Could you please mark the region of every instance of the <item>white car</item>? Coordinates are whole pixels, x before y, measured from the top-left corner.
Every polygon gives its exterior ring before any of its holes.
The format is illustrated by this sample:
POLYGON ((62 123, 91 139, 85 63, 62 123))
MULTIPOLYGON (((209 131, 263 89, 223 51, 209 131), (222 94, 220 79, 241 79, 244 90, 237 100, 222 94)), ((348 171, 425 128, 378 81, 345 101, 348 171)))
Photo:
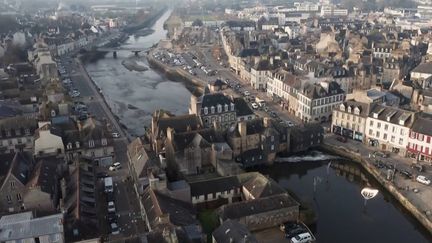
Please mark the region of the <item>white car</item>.
POLYGON ((116 235, 120 233, 118 226, 116 223, 111 223, 111 234, 116 235))
POLYGON ((431 182, 427 177, 420 175, 416 177, 416 181, 422 184, 429 185, 430 185, 431 182))
POLYGON ((248 91, 244 91, 244 95, 247 96, 251 95, 250 94, 250 92, 248 91))
POLYGON ((111 213, 115 213, 115 205, 113 201, 109 201, 111 202, 108 202, 108 212, 111 213))
POLYGON ((112 132, 112 137, 115 138, 119 138, 120 136, 121 135, 117 132, 112 132))
POLYGON ((251 104, 253 109, 258 109, 259 108, 258 104, 254 102, 254 103, 251 104))
POLYGON ((121 166, 120 162, 116 162, 110 166, 109 169, 111 171, 115 171, 121 168, 121 166))

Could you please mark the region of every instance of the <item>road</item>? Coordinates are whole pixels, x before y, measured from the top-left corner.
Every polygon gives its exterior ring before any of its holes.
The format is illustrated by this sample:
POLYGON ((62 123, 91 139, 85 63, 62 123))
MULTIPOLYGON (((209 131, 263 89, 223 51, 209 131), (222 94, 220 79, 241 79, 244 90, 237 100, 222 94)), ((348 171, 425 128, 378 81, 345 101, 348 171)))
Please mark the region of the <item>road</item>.
MULTIPOLYGON (((118 171, 111 172, 106 168, 98 167, 96 172, 105 172, 111 175, 114 181, 116 212, 118 216, 118 221, 121 234, 114 237, 108 237, 111 239, 120 239, 124 237, 131 237, 139 235, 145 231, 145 224, 140 214, 139 199, 134 188, 133 182, 130 180, 129 165, 127 154, 127 147, 130 138, 128 134, 123 130, 104 99, 102 94, 91 79, 83 66, 78 59, 71 59, 66 68, 75 87, 81 93, 81 97, 74 99, 84 102, 87 106, 90 115, 100 120, 107 120, 113 130, 120 134, 120 138, 114 138, 115 161, 120 162, 122 166, 118 171)), ((105 221, 100 224, 106 227, 101 232, 109 232, 108 225, 105 221)), ((106 213, 100 216, 101 221, 105 220, 106 213)))

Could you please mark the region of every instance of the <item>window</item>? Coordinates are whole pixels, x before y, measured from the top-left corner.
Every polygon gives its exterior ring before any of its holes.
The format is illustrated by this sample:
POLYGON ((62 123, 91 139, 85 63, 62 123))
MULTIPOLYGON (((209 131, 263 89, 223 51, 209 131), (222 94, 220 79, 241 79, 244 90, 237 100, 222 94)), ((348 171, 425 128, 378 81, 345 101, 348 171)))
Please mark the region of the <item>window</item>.
POLYGON ((207 115, 208 113, 208 108, 206 107, 204 107, 204 114, 207 115))
POLYGON ((11 204, 12 203, 12 199, 10 195, 7 195, 6 198, 8 203, 11 204))
POLYGON ((271 136, 271 142, 274 142, 274 136, 271 136))
POLYGON ((75 142, 75 147, 78 148, 80 147, 80 143, 78 142, 79 141, 75 142))
POLYGON ((271 151, 274 151, 274 145, 271 145, 271 151))
POLYGON ((386 140, 387 138, 387 134, 385 132, 383 135, 383 139, 386 140))
POLYGON ((386 132, 388 129, 388 124, 385 124, 384 129, 386 132))
POLYGON ((234 107, 234 103, 231 103, 231 111, 234 111, 235 105, 234 107))
POLYGON ((395 142, 395 136, 391 136, 391 142, 395 142))
POLYGON ((102 145, 105 146, 107 145, 107 139, 105 138, 104 137, 101 141, 102 145))
POLYGON ((370 122, 370 126, 373 126, 374 123, 372 119, 370 122))
POLYGON ((95 146, 94 140, 89 140, 89 147, 91 147, 91 148, 95 146))
POLYGON ((15 181, 12 181, 10 182, 11 190, 13 190, 15 189, 15 181))
POLYGON ((217 107, 217 112, 220 113, 222 112, 222 105, 218 104, 217 107))
POLYGON ((402 145, 403 143, 403 138, 400 138, 399 140, 399 144, 402 145))
POLYGON ((404 129, 401 129, 400 131, 400 135, 404 135, 404 129))
POLYGON ((378 130, 376 133, 376 137, 379 138, 380 136, 380 132, 378 130))
POLYGON ((377 128, 381 128, 381 123, 379 121, 377 124, 377 128))
POLYGON ((72 149, 72 143, 69 142, 67 145, 67 149, 72 149))
POLYGON ((215 112, 215 107, 213 106, 211 106, 211 113, 214 114, 215 112))
POLYGON ((19 192, 16 196, 18 201, 21 202, 22 201, 22 197, 20 193, 19 192))
POLYGON ((371 129, 369 129, 369 135, 372 136, 373 130, 371 129))
POLYGON ((229 108, 229 107, 226 103, 224 106, 224 111, 227 112, 229 108))

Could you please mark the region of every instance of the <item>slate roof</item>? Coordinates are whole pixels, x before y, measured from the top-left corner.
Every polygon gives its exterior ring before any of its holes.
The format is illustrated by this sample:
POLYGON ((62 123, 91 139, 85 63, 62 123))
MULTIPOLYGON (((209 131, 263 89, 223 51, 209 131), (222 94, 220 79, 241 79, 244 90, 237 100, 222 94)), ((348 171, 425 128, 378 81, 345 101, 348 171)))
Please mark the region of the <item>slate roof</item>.
POLYGON ((224 243, 228 242, 237 243, 242 243, 246 242, 251 243, 258 243, 257 239, 251 233, 247 228, 245 225, 241 224, 235 220, 234 220, 229 219, 224 222, 219 227, 214 230, 212 234, 214 239, 216 243, 224 243))
POLYGON ((13 164, 11 170, 11 174, 15 177, 24 185, 26 185, 30 178, 33 168, 35 164, 32 154, 27 152, 17 152, 13 160, 13 164))
POLYGON ((243 51, 242 49, 238 55, 239 56, 243 58, 253 56, 260 56, 259 50, 257 49, 243 49, 243 51))
MULTIPOLYGON (((263 124, 263 119, 261 118, 251 120, 246 121, 242 121, 246 123, 246 135, 249 135, 261 133, 265 130, 265 128, 263 124)), ((238 127, 240 123, 238 122, 234 128, 232 128, 229 130, 227 135, 230 136, 236 137, 240 137, 240 134, 238 130, 238 127)))
POLYGON ((34 169, 30 180, 27 185, 31 187, 40 187, 42 191, 51 194, 53 194, 57 185, 57 167, 63 163, 62 159, 60 159, 53 157, 45 157, 47 158, 40 159, 37 163, 34 169))
POLYGON ((265 59, 261 59, 261 60, 257 62, 254 66, 254 69, 260 71, 270 70, 272 69, 272 65, 271 65, 269 60, 265 59))
POLYGON ((29 134, 27 135, 26 136, 32 136, 34 132, 38 127, 38 123, 37 122, 34 118, 30 118, 21 116, 15 116, 17 117, 13 117, 2 119, 0 121, 0 136, 5 138, 6 137, 8 138, 19 137, 25 136, 25 130, 29 128, 29 134), (6 130, 10 132, 10 136, 6 136, 6 130), (17 132, 18 130, 19 134, 17 132))
POLYGON ((233 219, 237 219, 248 216, 252 215, 281 209, 283 208, 298 207, 299 203, 297 202, 291 197, 286 193, 268 197, 260 198, 254 200, 237 202, 230 204, 221 206, 217 211, 222 220, 233 219))
POLYGON ((6 154, 0 154, 0 188, 2 184, 3 186, 3 182, 10 170, 11 165, 13 164, 13 160, 15 156, 16 155, 12 153, 8 153, 6 154))
POLYGON ((146 151, 145 150, 141 138, 137 138, 131 142, 127 147, 128 155, 131 163, 132 163, 138 178, 145 175, 145 169, 149 158, 146 151))
POLYGON ((210 108, 212 106, 216 107, 214 108, 216 109, 218 104, 222 105, 222 109, 224 110, 224 106, 225 104, 229 105, 232 103, 228 96, 222 93, 210 93, 212 94, 207 94, 203 95, 202 100, 202 108, 206 107, 210 108))
POLYGON ((250 179, 243 184, 243 187, 249 191, 255 198, 261 198, 279 194, 285 193, 285 190, 279 186, 279 184, 272 179, 271 178, 267 178, 261 174, 257 174, 256 176, 250 179))
MULTIPOLYGON (((357 108, 359 108, 360 112, 360 116, 363 117, 368 117, 370 110, 370 105, 366 103, 358 102, 354 100, 348 100, 343 103, 346 109, 348 109, 348 107, 351 107, 352 111, 352 113, 354 113, 354 109, 357 108)), ((338 107, 337 108, 338 110, 338 107)))
POLYGON ((343 94, 344 92, 340 87, 338 83, 333 81, 328 84, 329 86, 327 91, 321 84, 305 84, 305 85, 303 89, 303 94, 307 97, 308 97, 312 99, 316 99, 331 96, 337 94, 343 94))
POLYGON ((432 136, 432 116, 428 115, 429 116, 423 115, 417 117, 412 126, 412 131, 418 133, 425 135, 432 136))
POLYGON ((413 119, 412 119, 415 114, 412 112, 393 107, 382 105, 378 105, 372 109, 369 115, 369 117, 375 118, 374 117, 374 113, 378 113, 378 119, 382 121, 389 122, 398 125, 400 125, 399 122, 400 119, 406 119, 405 124, 404 126, 409 127, 411 127, 413 119), (389 121, 387 119, 388 116, 391 116, 389 121))
POLYGON ((197 196, 206 195, 212 193, 222 192, 225 191, 229 191, 233 189, 241 188, 241 184, 239 181, 237 176, 231 176, 227 177, 224 177, 207 180, 199 181, 190 183, 191 191, 191 196, 197 196))
POLYGON ((423 73, 432 74, 432 63, 430 62, 426 63, 422 63, 420 64, 411 71, 412 72, 416 72, 423 73))
POLYGON ((198 127, 202 127, 200 118, 195 114, 189 114, 187 115, 176 116, 170 117, 163 117, 159 118, 158 125, 158 129, 160 134, 161 132, 165 133, 168 127, 174 128, 173 129, 177 132, 186 132, 189 126, 192 130, 196 130, 198 127))
POLYGON ((245 116, 254 115, 254 113, 253 111, 244 99, 240 97, 237 97, 236 99, 235 97, 233 101, 235 105, 235 109, 237 117, 241 116, 245 116))
POLYGON ((158 224, 158 218, 168 213, 170 221, 173 225, 180 226, 195 225, 199 223, 195 217, 195 211, 192 205, 183 201, 177 200, 169 197, 151 189, 150 187, 147 187, 144 192, 142 199, 144 208, 148 219, 153 228, 155 226, 158 224))

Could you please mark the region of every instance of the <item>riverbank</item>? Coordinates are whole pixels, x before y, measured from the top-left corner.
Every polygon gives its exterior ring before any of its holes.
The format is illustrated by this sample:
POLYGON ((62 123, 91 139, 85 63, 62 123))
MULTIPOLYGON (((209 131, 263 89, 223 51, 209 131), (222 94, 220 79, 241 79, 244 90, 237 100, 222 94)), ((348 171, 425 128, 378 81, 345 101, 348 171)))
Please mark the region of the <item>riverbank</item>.
POLYGON ((182 69, 171 67, 162 63, 154 58, 152 54, 153 50, 152 49, 147 56, 148 63, 151 68, 160 72, 167 78, 172 81, 179 81, 184 83, 186 88, 192 93, 203 93, 204 89, 207 84, 206 82, 191 75, 189 73, 182 69))
POLYGON ((358 151, 354 151, 349 149, 345 146, 339 146, 329 143, 324 143, 319 147, 322 151, 330 153, 339 155, 350 159, 353 161, 358 163, 371 175, 380 183, 382 187, 386 189, 407 211, 416 219, 432 234, 432 223, 425 213, 421 210, 406 196, 402 193, 400 189, 395 186, 393 182, 386 180, 386 175, 382 173, 379 169, 374 166, 372 159, 362 154, 358 151))

